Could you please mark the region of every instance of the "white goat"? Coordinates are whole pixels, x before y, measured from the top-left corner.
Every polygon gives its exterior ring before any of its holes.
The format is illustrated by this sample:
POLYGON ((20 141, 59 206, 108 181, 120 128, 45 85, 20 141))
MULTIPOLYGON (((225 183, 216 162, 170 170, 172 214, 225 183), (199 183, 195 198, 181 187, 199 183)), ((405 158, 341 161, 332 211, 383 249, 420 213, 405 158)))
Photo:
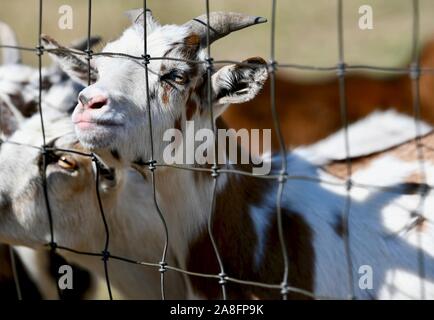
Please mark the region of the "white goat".
MULTIPOLYGON (((368 189, 355 184, 352 189, 348 233, 354 283, 345 278, 348 269, 344 243, 347 228, 342 218, 347 199, 344 186, 294 179, 286 181, 282 204, 283 224, 289 262, 289 285, 310 291, 319 296, 347 297, 353 287, 357 298, 434 298, 434 291, 432 198, 431 189, 417 179, 419 164, 411 142, 385 152, 380 152, 356 164, 352 181, 389 187, 368 189), (367 266, 372 270, 372 287, 359 286, 358 272, 367 266), (424 189, 428 192, 422 206, 418 192, 424 189)), ((140 158, 149 160, 151 147, 148 133, 145 74, 143 68, 130 59, 120 60, 102 56, 96 59, 97 82, 82 91, 73 118, 78 137, 82 144, 100 153, 106 162, 121 168, 140 158), (117 159, 108 158, 110 153, 117 159)), ((240 279, 274 283, 282 282, 283 263, 277 235, 276 204, 277 182, 248 176, 219 173, 213 229, 226 274, 240 279)), ((170 256, 168 261, 190 271, 216 274, 220 272, 207 232, 213 180, 209 174, 159 167, 155 176, 157 199, 169 227, 170 256)), ((184 120, 195 120, 197 130, 209 127, 209 111, 207 107, 205 66, 174 60, 152 60, 149 65, 149 97, 154 129, 154 158, 161 163, 164 143, 158 140, 166 130, 173 127, 186 130, 184 120)), ((98 214, 85 213, 84 208, 96 207, 95 191, 90 184, 75 187, 73 178, 77 171, 71 170, 69 163, 55 157, 49 170, 50 199, 54 199, 53 212, 60 212, 55 221, 56 238, 59 243, 82 250, 101 251, 104 236, 102 227, 97 233, 92 229, 100 223, 98 214), (64 213, 65 206, 83 208, 72 215, 64 213), (73 198, 78 189, 83 197, 73 198), (61 178, 71 175, 71 182, 61 178), (65 228, 70 228, 71 233, 64 232, 65 228)), ((132 253, 139 249, 155 252, 155 248, 161 249, 162 233, 153 203, 146 197, 150 195, 149 185, 141 188, 135 185, 126 192, 104 197, 104 205, 110 209, 125 205, 120 199, 127 199, 122 215, 108 212, 112 238, 110 248, 112 255, 120 251, 118 244, 138 239, 129 247, 132 253), (139 205, 136 212, 129 207, 139 205)), ((42 197, 34 194, 38 183, 27 183, 31 178, 37 181, 37 165, 32 169, 25 167, 25 175, 3 187, 3 212, 11 212, 0 216, 0 239, 24 242, 27 246, 47 242, 47 219, 41 215, 42 197)), ((147 13, 148 45, 151 55, 200 61, 204 55, 206 17, 201 16, 181 26, 161 26, 147 13)), ((218 118, 228 103, 238 103, 253 98, 267 77, 262 58, 254 58, 241 65, 224 67, 212 76, 213 115, 218 118)), ((236 14, 211 13, 211 42, 233 31, 265 20, 236 14)), ((339 183, 343 181, 306 160, 302 152, 293 151, 286 159, 289 174, 339 183)), ((140 19, 117 40, 108 44, 104 50, 138 56, 142 55, 143 29, 140 19)), ((185 276, 186 297, 218 298, 222 296, 217 280, 185 276)), ((228 298, 279 298, 279 291, 227 283, 228 298)), ((2 156, 23 159, 23 150, 3 145, 2 156)), ((59 54, 59 61, 69 65, 64 69, 75 73, 76 78, 85 78, 85 70, 70 67, 72 61, 59 54)), ((141 283, 125 274, 115 280, 121 285, 141 283)), ((1 161, 0 169, 9 172, 24 165, 17 161, 7 166, 1 161)), ((117 277, 126 266, 112 259, 111 264, 117 277)), ((426 160, 427 183, 431 182, 434 166, 426 160)), ((58 148, 69 144, 65 135, 53 142, 58 148)), ((341 175, 340 162, 327 167, 328 171, 341 175)), ((102 265, 88 257, 89 267, 97 271, 102 265)), ((177 292, 185 284, 169 271, 179 282, 169 292, 177 292)), ((431 133, 422 140, 427 145, 433 137, 431 133)), ((146 279, 154 289, 157 280, 146 279)), ((45 37, 46 44, 58 45, 45 37)), ((239 168, 233 164, 227 164, 225 168, 239 168)), ((301 297, 298 293, 290 293, 290 297, 301 297)), ((242 169, 252 170, 252 166, 244 165, 242 169)), ((149 256, 155 262, 160 256, 149 256)))
MULTIPOLYGON (((3 58, 3 62, 0 66, 0 126, 2 130, 3 137, 10 136, 18 127, 21 122, 32 115, 37 111, 39 96, 39 73, 37 69, 21 63, 21 55, 19 50, 7 47, 2 50, 3 58)), ((77 94, 84 87, 77 82, 73 80, 62 71, 57 64, 54 63, 48 67, 43 67, 41 71, 42 96, 45 107, 44 109, 48 111, 52 109, 70 112, 75 104, 77 94)), ((0 21, 0 42, 5 45, 12 46, 18 46, 18 42, 15 34, 11 28, 6 24, 0 21)), ((72 48, 84 50, 87 45, 87 38, 84 40, 76 41, 72 48)), ((101 39, 97 35, 90 38, 90 45, 93 46, 99 43, 101 39)))
MULTIPOLYGON (((100 253, 104 247, 105 234, 97 201, 95 186, 95 172, 90 158, 67 152, 55 152, 50 155, 47 170, 47 178, 50 203, 54 221, 55 240, 59 245, 82 251, 100 253)), ((49 241, 49 225, 40 177, 41 152, 33 148, 6 143, 1 147, 0 159, 0 242, 25 246, 41 250, 49 241)), ((161 259, 163 231, 155 210, 144 211, 144 207, 149 209, 152 198, 142 196, 151 193, 150 186, 144 183, 142 176, 132 169, 108 170, 101 170, 100 190, 105 214, 110 225, 110 254, 135 260, 156 262, 161 259)), ((112 285, 120 291, 125 298, 156 299, 160 297, 159 287, 160 279, 158 271, 154 268, 121 262, 111 259, 109 263, 110 278, 112 285)), ((75 137, 70 119, 63 113, 50 112, 45 118, 47 139, 50 145, 57 148, 68 149, 85 152, 75 137)), ((39 119, 37 115, 25 122, 20 129, 11 137, 11 141, 38 146, 43 142, 39 119)), ((59 249, 58 252, 70 262, 85 268, 102 277, 104 276, 103 264, 100 257, 92 257, 74 254, 59 249)), ((167 286, 167 296, 173 298, 185 298, 182 275, 174 274, 168 275, 167 286)), ((176 265, 176 261, 169 257, 171 263, 176 265)))
MULTIPOLYGON (((2 49, 3 63, 0 68, 0 136, 7 137, 19 128, 20 123, 37 111, 39 91, 39 75, 37 69, 22 64, 20 50, 8 47, 2 49)), ((33 251, 22 247, 13 247, 17 255, 16 264, 20 265, 20 260, 25 261, 23 268, 18 268, 18 276, 24 299, 28 298, 35 285, 41 296, 46 299, 58 298, 58 291, 55 276, 49 271, 61 264, 63 259, 57 256, 50 255, 46 250, 33 251)), ((70 111, 82 86, 76 82, 72 81, 55 63, 47 68, 42 68, 42 104, 44 108, 44 112, 59 111, 65 112, 70 111)), ((76 290, 65 291, 61 296, 66 299, 77 297, 81 297, 85 294, 90 297, 92 293, 89 281, 90 277, 88 273, 73 266, 76 276, 74 281, 76 290)), ((10 46, 18 46, 17 37, 11 28, 6 24, 0 21, 0 43, 10 46)), ((9 293, 6 285, 8 278, 0 276, 1 280, 0 287, 5 295, 15 295, 14 291, 9 293)), ((88 42, 79 41, 74 44, 74 48, 83 49, 88 42)), ((7 259, 1 262, 0 269, 8 270, 8 263, 7 259)), ((90 42, 92 46, 100 41, 100 37, 92 37, 90 42)), ((8 252, 7 246, 0 244, 4 252, 8 252)))

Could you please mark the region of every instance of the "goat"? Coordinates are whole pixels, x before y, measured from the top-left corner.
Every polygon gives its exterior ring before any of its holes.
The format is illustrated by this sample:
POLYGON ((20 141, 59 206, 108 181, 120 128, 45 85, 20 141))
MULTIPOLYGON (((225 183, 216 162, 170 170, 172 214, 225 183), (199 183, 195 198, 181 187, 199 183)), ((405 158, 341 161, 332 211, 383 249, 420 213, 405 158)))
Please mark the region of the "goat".
MULTIPOLYGON (((0 67, 0 132, 5 137, 9 136, 18 129, 19 124, 36 112, 38 101, 39 91, 38 70, 22 64, 19 49, 10 48, 10 46, 18 46, 16 35, 8 25, 0 21, 0 42, 8 47, 3 47, 3 63, 0 67)), ((56 288, 58 275, 57 273, 52 274, 52 270, 57 270, 59 266, 65 263, 59 255, 49 254, 45 251, 34 251, 19 247, 14 247, 13 252, 17 268, 19 285, 24 299, 32 299, 39 298, 52 299, 60 297, 56 288), (22 261, 28 262, 23 265, 22 261)), ((82 86, 71 80, 57 65, 53 64, 48 68, 42 68, 42 106, 66 112, 70 109, 82 86)), ((76 266, 72 266, 75 274, 74 290, 60 291, 61 299, 80 298, 92 295, 92 285, 94 280, 87 271, 81 269, 76 266)), ((11 287, 8 283, 13 283, 10 257, 11 249, 6 245, 0 244, 0 249, 2 256, 0 269, 4 271, 0 277, 0 295, 11 298, 16 296, 15 291, 15 286, 11 287)), ((87 40, 75 42, 74 47, 83 50, 87 44, 87 40)), ((95 36, 90 39, 91 47, 100 41, 100 37, 95 36)))
MULTIPOLYGON (((21 63, 21 58, 20 51, 6 46, 3 50, 3 63, 0 67, 0 125, 4 137, 10 136, 24 119, 29 117, 36 113, 39 101, 39 73, 37 69, 21 63)), ((41 92, 44 102, 46 110, 63 108, 63 111, 68 112, 74 107, 74 102, 78 92, 84 87, 69 77, 54 63, 48 67, 43 67, 41 71, 41 92)), ((0 39, 1 43, 9 46, 18 46, 18 42, 14 33, 7 24, 0 22, 0 39)), ((87 45, 87 38, 75 42, 72 49, 84 50, 87 45)), ((101 39, 98 35, 90 38, 90 45, 93 46, 97 45, 101 39)))
MULTIPOLYGON (((347 199, 343 181, 306 160, 302 153, 294 151, 285 158, 289 175, 342 183, 341 186, 313 183, 309 180, 287 179, 284 188, 281 209, 287 253, 290 263, 289 284, 321 296, 346 297, 353 287, 357 298, 434 298, 433 241, 432 213, 423 209, 432 206, 430 187, 422 209, 417 206, 423 184, 407 183, 420 167, 412 153, 406 158, 385 151, 375 160, 360 168, 354 178, 388 187, 371 190, 355 185, 350 194, 351 203, 348 229, 342 215, 347 199), (342 277, 348 271, 344 242, 347 235, 349 239, 353 278, 360 267, 367 265, 373 269, 373 289, 366 290, 342 277), (424 276, 420 277, 419 255, 422 251, 425 258, 424 276)), ((107 44, 103 51, 123 53, 127 56, 141 56, 144 37, 143 22, 147 23, 149 55, 170 58, 149 61, 148 87, 144 69, 133 60, 98 56, 92 69, 98 80, 82 91, 72 117, 77 136, 83 146, 97 152, 104 160, 117 167, 133 166, 149 179, 149 173, 140 166, 147 158, 163 164, 164 141, 155 140, 152 147, 148 130, 147 95, 153 123, 153 135, 157 140, 169 128, 186 131, 186 120, 194 120, 200 129, 210 128, 210 111, 207 105, 207 87, 206 66, 188 62, 203 60, 205 56, 207 22, 211 28, 210 43, 234 31, 263 22, 263 18, 233 13, 211 13, 209 22, 204 15, 179 26, 171 25, 161 26, 149 12, 133 11, 133 26, 127 29, 119 39, 107 44), (106 159, 110 155, 116 155, 114 163, 106 159)), ((159 166, 155 178, 157 200, 169 226, 170 249, 182 268, 196 272, 218 274, 220 270, 207 231, 210 204, 215 194, 215 204, 212 227, 225 272, 232 277, 270 283, 281 283, 283 274, 283 260, 277 238, 276 197, 278 186, 276 181, 244 175, 235 175, 217 171, 216 192, 213 192, 213 179, 209 173, 178 170, 159 166)), ((217 127, 223 126, 218 118, 229 104, 249 101, 258 93, 267 78, 265 62, 260 58, 252 58, 239 65, 227 65, 212 75, 212 111, 217 127)), ((221 292, 216 280, 189 276, 187 283, 188 297, 220 298, 221 292)), ((227 289, 229 298, 278 298, 280 293, 253 286, 244 287, 228 282, 227 289)), ((59 49, 58 62, 78 78, 84 78, 87 71, 70 65, 75 59, 65 59, 64 51, 59 49)), ((228 163, 222 166, 251 172, 253 166, 228 163)), ((424 164, 429 180, 434 167, 428 161, 424 164)), ((301 298, 300 292, 288 292, 291 298, 301 298)), ((155 208, 151 205, 142 209, 147 213, 155 208)), ((55 42, 45 36, 44 41, 56 46, 55 42)), ((225 150, 217 149, 217 155, 226 154, 225 150)))
MULTIPOLYGON (((42 142, 42 134, 37 114, 24 122, 19 130, 13 134, 9 141, 21 143, 25 146, 5 142, 0 148, 0 175, 2 179, 0 183, 0 242, 29 247, 39 251, 45 249, 49 238, 49 225, 40 177, 41 154, 37 148, 28 147, 24 145, 40 146, 42 142)), ((49 154, 47 169, 47 179, 49 198, 53 217, 55 241, 57 245, 87 252, 100 253, 104 245, 105 235, 97 200, 95 185, 95 170, 91 158, 62 151, 55 151, 49 154)), ((159 226, 159 218, 154 210, 144 211, 143 208, 149 208, 152 198, 142 196, 151 192, 150 186, 145 183, 141 175, 131 168, 114 170, 104 166, 100 173, 100 192, 105 214, 110 227, 110 253, 114 255, 147 261, 158 261, 162 250, 163 233, 159 226), (133 245, 131 241, 136 241, 147 245, 133 245)), ((159 299, 160 276, 156 269, 111 259, 109 263, 110 280, 113 286, 121 293, 123 298, 140 299, 159 299)), ((74 150, 81 152, 87 152, 76 139, 70 119, 66 114, 50 112, 45 117, 47 143, 53 148, 74 150)), ((57 253, 61 254, 68 262, 82 267, 99 276, 104 277, 103 263, 100 258, 81 255, 58 249, 57 253)), ((179 274, 170 274, 167 281, 167 296, 171 298, 185 298, 184 281, 179 274)), ((176 265, 176 261, 169 255, 170 264, 176 265)))

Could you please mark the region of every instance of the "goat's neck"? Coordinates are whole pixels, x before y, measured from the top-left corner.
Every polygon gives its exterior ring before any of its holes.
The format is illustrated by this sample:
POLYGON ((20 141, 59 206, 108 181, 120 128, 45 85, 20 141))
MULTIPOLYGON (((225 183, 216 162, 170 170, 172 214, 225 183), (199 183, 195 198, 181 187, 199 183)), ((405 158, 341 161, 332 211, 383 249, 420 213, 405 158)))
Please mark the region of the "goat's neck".
MULTIPOLYGON (((218 234, 219 223, 225 220, 230 222, 234 229, 242 230, 244 226, 251 226, 250 206, 265 200, 267 192, 263 190, 272 191, 268 188, 261 189, 264 183, 254 178, 249 178, 235 174, 220 173, 214 182, 211 171, 190 171, 172 168, 160 168, 155 171, 156 181, 157 201, 169 227, 170 242, 175 252, 180 253, 179 261, 185 259, 199 237, 204 236, 208 241, 207 226, 212 209, 214 186, 216 184, 213 218, 216 231, 213 233, 218 234)), ((252 168, 250 164, 242 165, 226 164, 218 166, 222 168, 235 169, 251 172, 252 168)), ((246 233, 253 232, 251 228, 246 228, 246 233)), ((226 149, 217 151, 225 153, 226 149)), ((209 169, 211 165, 204 166, 209 169)))

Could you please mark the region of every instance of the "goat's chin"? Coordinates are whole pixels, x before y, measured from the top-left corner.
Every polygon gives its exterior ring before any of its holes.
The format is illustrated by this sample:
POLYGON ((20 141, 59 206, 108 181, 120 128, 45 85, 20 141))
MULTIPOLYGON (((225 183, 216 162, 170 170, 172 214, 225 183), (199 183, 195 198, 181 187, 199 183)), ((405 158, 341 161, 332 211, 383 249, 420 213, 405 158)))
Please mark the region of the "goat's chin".
POLYGON ((111 128, 98 128, 91 130, 81 130, 76 127, 75 130, 77 136, 81 144, 86 148, 92 151, 96 151, 102 149, 106 149, 111 147, 115 145, 119 133, 111 128))

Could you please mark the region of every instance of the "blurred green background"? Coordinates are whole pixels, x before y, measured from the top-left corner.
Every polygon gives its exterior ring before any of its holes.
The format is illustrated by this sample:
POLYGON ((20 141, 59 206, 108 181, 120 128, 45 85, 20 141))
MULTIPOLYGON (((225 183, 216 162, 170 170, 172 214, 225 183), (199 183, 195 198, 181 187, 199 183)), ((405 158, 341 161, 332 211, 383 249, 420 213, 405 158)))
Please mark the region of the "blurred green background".
MULTIPOLYGON (((399 66, 408 63, 411 45, 412 0, 344 0, 345 60, 349 63, 369 64, 387 66, 399 66), (359 13, 358 8, 365 4, 372 5, 374 16, 374 30, 360 30, 358 26, 359 13)), ((281 0, 277 2, 276 47, 276 60, 282 63, 312 64, 322 66, 335 65, 337 57, 337 41, 336 0, 281 0)), ((87 34, 87 0, 44 0, 43 32, 52 36, 65 44, 87 34), (73 30, 62 30, 58 27, 59 7, 66 4, 73 8, 73 30)), ((259 55, 268 58, 270 50, 270 31, 271 23, 267 23, 238 32, 214 44, 212 48, 213 58, 220 59, 242 60, 247 57, 259 55)), ((140 7, 143 2, 139 0, 93 0, 92 33, 101 35, 106 42, 115 39, 129 23, 123 12, 128 9, 140 7)), ((0 19, 10 24, 18 34, 21 45, 34 47, 37 40, 38 28, 38 0, 0 0, 0 19)), ((205 12, 205 0, 148 0, 148 6, 162 23, 173 23, 180 24, 205 12)), ((271 12, 271 0, 210 0, 211 10, 235 11, 264 16, 270 20, 271 12)), ((421 26, 421 41, 434 36, 434 0, 420 0, 421 26)), ((35 64, 36 60, 34 53, 24 53, 25 63, 35 64)), ((312 72, 301 72, 300 77, 312 75, 312 72)))

